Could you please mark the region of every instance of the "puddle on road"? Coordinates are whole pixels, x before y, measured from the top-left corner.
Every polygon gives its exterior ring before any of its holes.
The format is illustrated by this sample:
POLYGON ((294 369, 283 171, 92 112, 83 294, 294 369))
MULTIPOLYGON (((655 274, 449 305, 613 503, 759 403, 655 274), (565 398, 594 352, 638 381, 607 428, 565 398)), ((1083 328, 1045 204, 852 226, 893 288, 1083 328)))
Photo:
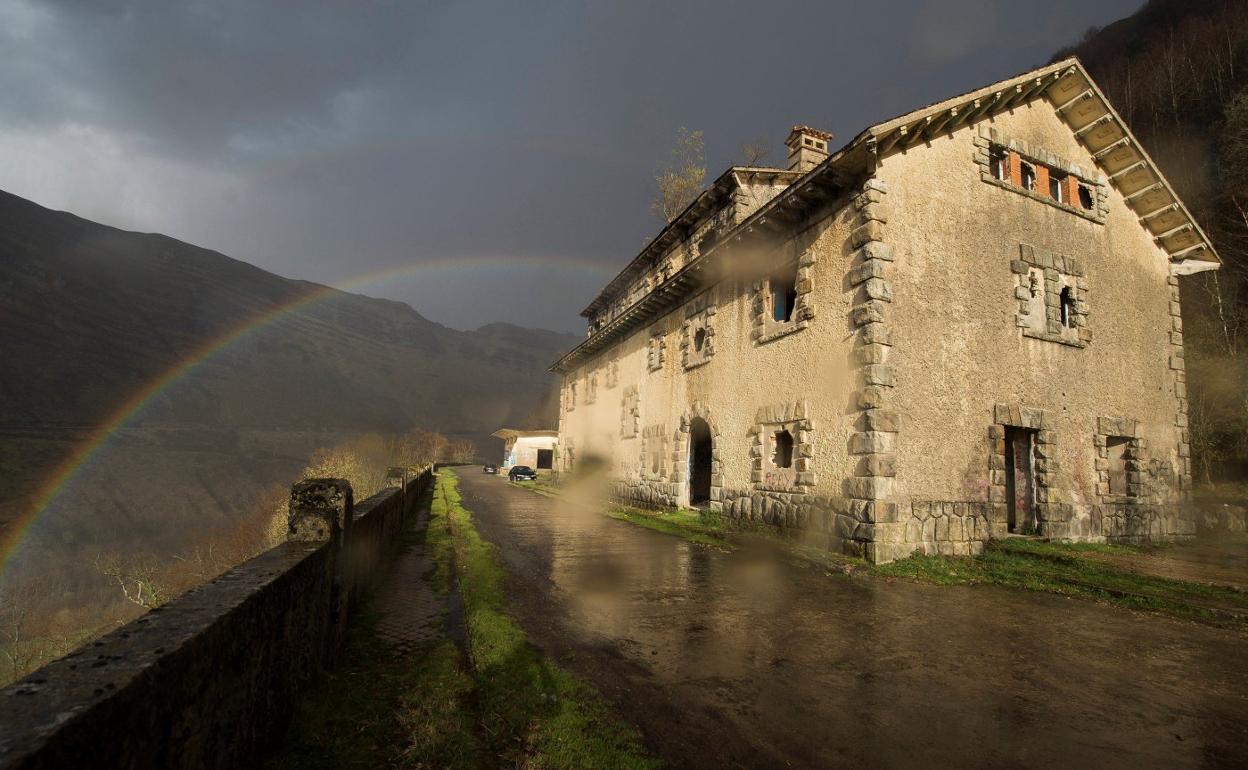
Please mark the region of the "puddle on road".
POLYGON ((994 588, 944 587, 831 576, 792 567, 759 551, 726 553, 601 516, 590 496, 558 501, 470 477, 462 487, 483 535, 500 546, 514 590, 529 594, 520 611, 539 645, 576 652, 583 672, 607 691, 629 688, 636 705, 627 716, 678 763, 703 764, 708 752, 728 763, 811 765, 863 762, 873 765, 1018 766, 1232 766, 1248 753, 1248 649, 1244 635, 1054 596, 994 588), (622 657, 628 666, 611 666, 611 656, 622 657))

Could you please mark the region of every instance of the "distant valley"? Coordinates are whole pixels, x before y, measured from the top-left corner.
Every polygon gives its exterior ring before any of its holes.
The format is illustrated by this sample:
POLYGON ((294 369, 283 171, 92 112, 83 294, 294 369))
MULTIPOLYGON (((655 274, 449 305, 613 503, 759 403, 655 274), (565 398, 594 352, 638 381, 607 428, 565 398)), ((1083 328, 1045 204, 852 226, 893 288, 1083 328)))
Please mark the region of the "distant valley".
POLYGON ((430 321, 405 304, 361 296, 275 275, 238 260, 160 235, 121 231, 0 192, 0 451, 5 478, 0 490, 0 532, 10 527, 38 488, 121 407, 148 393, 129 419, 122 419, 33 527, 26 551, 86 555, 86 550, 127 542, 154 548, 173 548, 202 532, 222 527, 274 486, 290 483, 314 451, 361 433, 401 433, 415 426, 475 440, 484 452, 495 451, 488 434, 500 426, 551 426, 557 415, 555 381, 545 368, 577 337, 495 323, 464 333, 430 321))

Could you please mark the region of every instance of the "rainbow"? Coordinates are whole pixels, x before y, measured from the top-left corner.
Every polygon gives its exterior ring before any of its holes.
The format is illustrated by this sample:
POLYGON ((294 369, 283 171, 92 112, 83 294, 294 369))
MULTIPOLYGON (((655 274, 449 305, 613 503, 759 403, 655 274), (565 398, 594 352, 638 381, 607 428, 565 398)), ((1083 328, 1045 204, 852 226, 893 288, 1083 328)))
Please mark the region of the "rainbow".
POLYGON ((443 258, 388 267, 360 274, 331 286, 311 284, 312 290, 248 318, 191 351, 179 361, 145 384, 115 407, 106 419, 90 432, 40 485, 32 501, 5 533, 0 534, 0 579, 6 576, 22 544, 40 519, 60 495, 102 450, 110 438, 137 418, 152 400, 193 371, 200 365, 241 339, 297 311, 341 293, 416 275, 479 268, 497 269, 506 268, 576 270, 602 275, 610 274, 610 269, 581 259, 554 256, 534 257, 510 256, 466 256, 454 258, 443 258))

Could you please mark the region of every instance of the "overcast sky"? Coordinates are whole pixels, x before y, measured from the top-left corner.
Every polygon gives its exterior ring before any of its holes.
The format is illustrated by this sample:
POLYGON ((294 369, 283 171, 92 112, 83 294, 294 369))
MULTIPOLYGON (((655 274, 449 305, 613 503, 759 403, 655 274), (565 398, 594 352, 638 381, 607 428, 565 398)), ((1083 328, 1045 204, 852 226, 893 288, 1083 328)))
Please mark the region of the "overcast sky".
POLYGON ((1138 8, 1140 0, 1049 0, 1043 3, 916 0, 905 2, 496 2, 262 2, 258 0, 186 0, 46 2, 0 0, 0 189, 118 227, 165 233, 284 274, 405 301, 429 318, 462 329, 493 321, 580 331, 579 311, 659 226, 649 209, 655 168, 665 160, 679 126, 705 131, 710 177, 740 159, 740 144, 762 138, 771 146, 770 163, 784 164, 783 139, 794 122, 834 131, 834 146, 876 121, 1044 63, 1057 48, 1138 8), (404 266, 429 266, 382 281, 360 282, 360 274, 404 266))

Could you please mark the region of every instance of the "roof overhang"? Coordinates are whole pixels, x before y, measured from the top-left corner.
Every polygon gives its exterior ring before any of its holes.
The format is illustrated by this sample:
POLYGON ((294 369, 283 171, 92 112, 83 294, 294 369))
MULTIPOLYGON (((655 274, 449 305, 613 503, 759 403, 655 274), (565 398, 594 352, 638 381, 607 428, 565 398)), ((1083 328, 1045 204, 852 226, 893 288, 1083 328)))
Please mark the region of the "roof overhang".
POLYGON ((691 236, 695 227, 707 216, 725 204, 733 191, 740 187, 744 179, 760 179, 772 184, 779 180, 788 183, 800 176, 800 172, 768 167, 745 167, 733 166, 724 172, 674 219, 663 228, 655 238, 647 243, 636 257, 610 281, 581 313, 582 317, 590 318, 604 307, 640 273, 647 269, 674 246, 691 236))
POLYGON ((1090 154, 1109 183, 1113 184, 1157 244, 1173 260, 1198 260, 1217 264, 1221 262, 1208 238, 1160 171, 1076 57, 1067 59, 929 106, 869 128, 866 133, 879 156, 900 151, 991 115, 1012 109, 1039 98, 1046 98, 1090 154))
POLYGON ((527 437, 558 437, 558 431, 552 430, 522 430, 516 429, 504 428, 497 430, 490 436, 505 440, 512 440, 527 437))

